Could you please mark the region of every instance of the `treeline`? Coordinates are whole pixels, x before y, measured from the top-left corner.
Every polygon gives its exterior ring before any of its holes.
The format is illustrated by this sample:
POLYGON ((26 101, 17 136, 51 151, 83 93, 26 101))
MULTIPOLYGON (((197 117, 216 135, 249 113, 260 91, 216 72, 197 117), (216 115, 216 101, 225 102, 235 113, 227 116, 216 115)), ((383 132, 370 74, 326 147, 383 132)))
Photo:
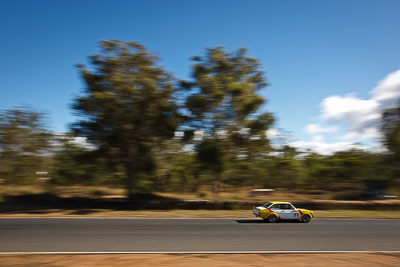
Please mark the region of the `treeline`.
POLYGON ((302 153, 284 143, 278 150, 272 147, 266 132, 275 123, 272 114, 264 111, 265 99, 256 93, 267 85, 258 59, 248 57, 245 49, 227 53, 222 47, 206 49, 205 55, 193 57, 192 76, 191 80, 178 80, 158 64, 158 58, 139 43, 114 40, 101 42, 101 52, 90 57, 90 66, 77 65, 85 86, 83 92, 74 101, 72 108, 80 119, 72 124, 70 133, 58 134, 51 133, 47 124, 47 114, 28 106, 2 111, 0 115, 0 182, 9 184, 33 184, 46 171, 54 184, 67 185, 76 184, 122 186, 127 189, 127 197, 131 198, 135 192, 164 191, 182 192, 195 191, 207 187, 216 193, 228 187, 276 188, 318 190, 343 190, 351 188, 399 188, 400 136, 400 107, 388 110, 383 114, 382 130, 385 134, 384 144, 389 151, 385 153, 375 153, 359 150, 343 151, 330 156, 325 156, 314 153, 302 153))

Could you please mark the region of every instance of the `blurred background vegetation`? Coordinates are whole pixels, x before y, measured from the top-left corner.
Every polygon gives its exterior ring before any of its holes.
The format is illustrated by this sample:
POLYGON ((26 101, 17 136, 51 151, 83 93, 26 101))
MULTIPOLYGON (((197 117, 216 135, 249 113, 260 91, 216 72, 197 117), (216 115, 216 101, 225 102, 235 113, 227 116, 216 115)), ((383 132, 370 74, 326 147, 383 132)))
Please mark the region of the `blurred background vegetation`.
POLYGON ((93 196, 101 196, 102 192, 90 186, 102 186, 125 190, 127 199, 131 199, 140 194, 153 192, 176 193, 195 193, 208 192, 216 197, 221 193, 253 188, 270 188, 310 194, 322 192, 334 192, 337 199, 365 199, 373 191, 396 194, 400 193, 400 107, 386 110, 382 115, 381 128, 384 135, 382 142, 386 152, 375 152, 360 150, 343 151, 327 156, 311 152, 301 152, 283 142, 278 148, 272 146, 266 132, 274 123, 273 114, 261 111, 265 100, 256 92, 268 85, 257 59, 248 57, 245 48, 230 53, 219 47, 206 49, 204 55, 193 57, 192 79, 186 81, 178 80, 158 64, 158 58, 139 43, 114 40, 101 42, 101 52, 90 57, 90 66, 78 65, 85 88, 74 100, 72 108, 79 120, 71 124, 71 131, 67 133, 53 133, 48 126, 49 114, 30 106, 22 106, 0 112, 0 186, 26 186, 44 183, 50 186, 86 186, 93 196))

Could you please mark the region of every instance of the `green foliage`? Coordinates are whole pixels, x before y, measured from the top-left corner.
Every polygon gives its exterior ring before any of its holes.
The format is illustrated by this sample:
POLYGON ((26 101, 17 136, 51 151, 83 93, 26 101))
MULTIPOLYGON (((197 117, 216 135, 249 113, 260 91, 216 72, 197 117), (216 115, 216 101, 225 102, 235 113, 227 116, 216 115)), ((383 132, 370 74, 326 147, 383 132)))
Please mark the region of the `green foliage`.
POLYGON ((141 172, 151 171, 152 149, 165 138, 172 138, 179 121, 174 98, 175 89, 172 77, 160 67, 156 65, 158 58, 150 53, 139 43, 115 40, 102 42, 102 52, 91 57, 92 71, 81 65, 80 70, 86 86, 84 94, 76 99, 73 107, 83 119, 72 127, 78 135, 86 136, 88 140, 104 151, 108 157, 124 167, 125 180, 128 196, 131 197, 136 180, 141 172))
POLYGON ((304 165, 306 172, 305 185, 309 188, 324 188, 328 190, 343 190, 343 188, 356 188, 365 187, 369 180, 385 180, 389 178, 387 169, 385 168, 384 155, 380 154, 376 154, 360 150, 352 150, 346 151, 338 152, 330 156, 322 156, 314 153, 307 155, 304 159, 304 165))
POLYGON ((168 191, 173 191, 184 192, 191 191, 193 192, 198 190, 199 185, 201 182, 199 178, 199 167, 193 154, 189 154, 180 152, 174 158, 174 164, 171 170, 168 182, 168 191))
POLYGON ((207 168, 212 170, 216 173, 221 173, 223 169, 222 149, 218 146, 218 144, 216 140, 206 139, 197 146, 197 157, 207 168))
POLYGON ((184 87, 189 90, 190 94, 186 101, 186 107, 189 112, 190 124, 193 128, 201 130, 216 137, 218 131, 222 134, 221 138, 227 138, 236 145, 247 145, 251 143, 248 137, 253 137, 252 141, 258 145, 263 142, 264 148, 268 148, 265 132, 273 122, 272 114, 268 113, 259 113, 259 108, 264 103, 264 99, 256 92, 266 86, 260 63, 255 59, 246 56, 246 49, 241 49, 235 52, 227 53, 220 47, 207 49, 207 54, 203 57, 195 57, 193 68, 193 81, 184 83, 184 87), (226 137, 223 136, 222 132, 226 133, 226 137))
POLYGON ((384 142, 387 147, 391 152, 399 157, 400 153, 400 102, 398 107, 386 110, 383 114, 383 118, 382 129, 385 135, 385 139, 384 142))
MULTIPOLYGON (((273 151, 266 135, 274 120, 272 114, 262 111, 265 99, 257 93, 267 85, 259 60, 247 56, 246 48, 227 53, 222 47, 208 48, 204 55, 193 58, 192 77, 189 81, 181 81, 179 86, 174 78, 158 64, 158 58, 149 52, 139 43, 114 40, 101 42, 101 52, 90 57, 90 66, 79 65, 79 70, 85 85, 84 92, 74 100, 73 107, 80 119, 72 127, 73 133, 56 137, 51 134, 46 124, 46 114, 26 106, 0 112, 0 185, 9 183, 22 184, 34 183, 37 171, 50 171, 53 183, 64 185, 80 184, 89 185, 124 185, 130 198, 134 192, 149 195, 151 191, 194 192, 211 184, 216 194, 223 186, 284 189, 294 191, 308 192, 335 191, 334 199, 366 199, 366 191, 378 190, 382 192, 387 188, 394 188, 400 184, 400 106, 385 111, 382 117, 382 130, 388 153, 375 153, 358 150, 343 151, 327 156, 311 153, 300 153, 294 148, 287 145, 287 140, 280 141, 281 148, 273 151), (77 136, 86 137, 91 146, 79 145, 73 141, 77 136), (185 133, 181 139, 173 135, 178 126, 185 133)), ((92 196, 102 196, 102 191, 91 191, 92 196)))
POLYGON ((302 160, 296 159, 297 153, 295 149, 286 145, 282 150, 282 155, 275 158, 273 158, 272 167, 271 166, 272 184, 273 188, 286 188, 290 190, 296 188, 302 184, 304 179, 304 171, 303 164, 302 160))
POLYGON ((47 128, 46 121, 46 115, 43 111, 39 111, 29 106, 22 106, 14 109, 6 110, 0 112, 0 178, 5 179, 5 183, 12 183, 19 184, 32 183, 36 178, 36 172, 41 171, 46 171, 50 162, 49 157, 50 155, 52 135, 47 128))
POLYGON ((101 151, 87 148, 80 144, 74 143, 74 136, 70 135, 66 135, 57 137, 58 147, 53 158, 54 163, 51 173, 53 182, 60 185, 71 185, 75 184, 92 185, 112 185, 119 184, 117 172, 114 162, 107 159, 101 151))
POLYGON ((269 143, 265 133, 272 123, 273 119, 271 114, 258 112, 265 100, 256 92, 266 86, 260 64, 257 59, 246 57, 246 48, 230 53, 225 52, 222 47, 207 49, 205 57, 194 57, 193 74, 193 81, 186 81, 181 84, 189 92, 186 101, 186 108, 188 115, 188 122, 186 126, 196 130, 201 130, 206 136, 196 147, 198 159, 203 165, 204 169, 214 173, 216 183, 222 182, 224 174, 224 163, 232 161, 239 157, 246 158, 250 160, 258 154, 266 152, 269 148, 269 143))
POLYGON ((371 196, 365 191, 355 189, 357 190, 351 190, 338 192, 333 194, 332 199, 337 200, 346 200, 350 201, 359 200, 367 200, 371 199, 371 196))
POLYGON ((389 151, 390 151, 390 155, 387 157, 388 167, 392 172, 392 176, 395 181, 400 189, 400 163, 399 165, 400 159, 400 101, 398 107, 386 110, 383 114, 382 123, 382 129, 385 136, 384 143, 389 151))
POLYGON ((328 160, 324 157, 315 153, 311 153, 305 157, 303 163, 306 172, 306 176, 304 182, 306 188, 310 189, 314 189, 321 188, 322 184, 327 190, 331 186, 334 180, 330 175, 330 165, 328 164, 328 160))

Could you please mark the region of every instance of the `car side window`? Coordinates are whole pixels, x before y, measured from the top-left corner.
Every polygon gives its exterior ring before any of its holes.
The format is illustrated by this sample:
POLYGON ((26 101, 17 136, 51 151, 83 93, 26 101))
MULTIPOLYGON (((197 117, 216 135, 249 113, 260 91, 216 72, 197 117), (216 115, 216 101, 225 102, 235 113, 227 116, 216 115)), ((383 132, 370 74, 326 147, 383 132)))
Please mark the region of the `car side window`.
POLYGON ((290 210, 292 209, 291 205, 287 204, 281 204, 281 209, 290 210))
POLYGON ((269 208, 272 210, 279 210, 280 209, 280 205, 278 204, 276 204, 272 206, 269 208))

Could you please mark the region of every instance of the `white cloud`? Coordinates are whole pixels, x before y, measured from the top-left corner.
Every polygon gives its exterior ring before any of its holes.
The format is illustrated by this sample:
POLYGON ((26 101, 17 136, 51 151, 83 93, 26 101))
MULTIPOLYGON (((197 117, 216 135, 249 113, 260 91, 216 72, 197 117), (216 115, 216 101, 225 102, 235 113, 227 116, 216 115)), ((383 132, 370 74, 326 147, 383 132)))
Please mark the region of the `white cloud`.
POLYGON ((90 150, 94 150, 96 147, 92 144, 88 143, 87 139, 86 137, 82 137, 76 136, 78 137, 74 137, 69 141, 70 143, 83 148, 90 150))
POLYGON ((316 134, 332 132, 336 131, 339 129, 336 127, 323 127, 317 124, 309 124, 305 126, 305 132, 308 134, 312 134, 310 135, 316 134))
POLYGON ((289 145, 294 147, 301 151, 306 152, 307 150, 311 150, 320 154, 325 155, 329 155, 339 151, 343 151, 357 148, 361 148, 360 146, 355 144, 351 142, 346 142, 346 141, 330 143, 324 142, 320 140, 315 140, 311 141, 296 141, 289 144, 289 145))
POLYGON ((298 141, 290 143, 291 146, 303 151, 311 150, 326 155, 355 148, 364 149, 368 149, 374 151, 383 151, 384 149, 378 140, 383 137, 380 128, 381 113, 386 109, 394 107, 399 103, 400 97, 400 70, 391 73, 378 82, 376 87, 371 90, 369 98, 363 99, 353 94, 343 95, 333 95, 326 98, 321 101, 320 108, 321 113, 320 120, 321 124, 307 124, 304 129, 305 133, 312 136, 311 141, 298 141), (338 131, 343 135, 337 136, 336 141, 329 142, 325 142, 324 134, 338 131), (357 145, 360 141, 364 141, 368 146, 357 145), (320 126, 325 125, 329 126, 320 126))
POLYGON ((316 142, 321 142, 325 140, 324 136, 320 135, 314 135, 312 140, 316 142))
POLYGON ((176 139, 180 139, 184 137, 184 132, 182 131, 175 131, 174 136, 176 139))
POLYGON ((87 138, 86 137, 76 136, 69 135, 68 133, 64 132, 54 132, 54 135, 58 137, 58 138, 54 139, 53 144, 54 146, 58 147, 62 145, 62 141, 58 139, 61 138, 66 141, 70 144, 77 146, 78 146, 85 149, 92 150, 96 149, 96 146, 88 142, 87 138))
POLYGON ((341 140, 351 140, 360 139, 364 140, 371 139, 377 139, 382 138, 382 134, 377 128, 371 127, 369 128, 367 128, 361 133, 353 131, 349 131, 340 137, 341 140))
POLYGON ((228 136, 228 132, 225 130, 218 130, 216 133, 217 136, 221 139, 227 139, 228 136))
POLYGON ((354 95, 338 96, 338 95, 326 97, 321 103, 321 118, 329 123, 336 123, 343 124, 345 133, 342 139, 362 139, 364 140, 382 137, 379 131, 379 124, 382 112, 388 108, 394 107, 398 102, 400 98, 400 69, 388 75, 382 80, 377 85, 370 93, 372 98, 366 99, 361 99, 354 95))
POLYGON ((261 139, 261 135, 254 135, 250 137, 250 140, 260 140, 261 139))
POLYGON ((400 97, 400 70, 398 70, 388 75, 381 81, 378 84, 373 90, 371 94, 373 99, 379 103, 381 109, 385 109, 389 107, 392 107, 398 104, 398 101, 400 97))
POLYGON ((272 128, 266 131, 266 133, 267 137, 273 139, 273 138, 277 138, 281 136, 281 132, 280 134, 279 130, 275 129, 276 128, 272 128))
POLYGON ((203 131, 199 130, 197 130, 194 132, 194 136, 193 140, 196 141, 202 141, 205 135, 203 131))
POLYGON ((249 135, 250 133, 250 128, 241 128, 238 132, 240 135, 245 136, 249 135))
POLYGON ((358 120, 364 121, 377 118, 376 112, 378 107, 378 103, 373 100, 366 100, 360 99, 355 96, 351 95, 345 96, 331 96, 323 100, 321 104, 322 114, 323 119, 331 121, 338 121, 347 120, 350 122, 358 122, 358 120))

